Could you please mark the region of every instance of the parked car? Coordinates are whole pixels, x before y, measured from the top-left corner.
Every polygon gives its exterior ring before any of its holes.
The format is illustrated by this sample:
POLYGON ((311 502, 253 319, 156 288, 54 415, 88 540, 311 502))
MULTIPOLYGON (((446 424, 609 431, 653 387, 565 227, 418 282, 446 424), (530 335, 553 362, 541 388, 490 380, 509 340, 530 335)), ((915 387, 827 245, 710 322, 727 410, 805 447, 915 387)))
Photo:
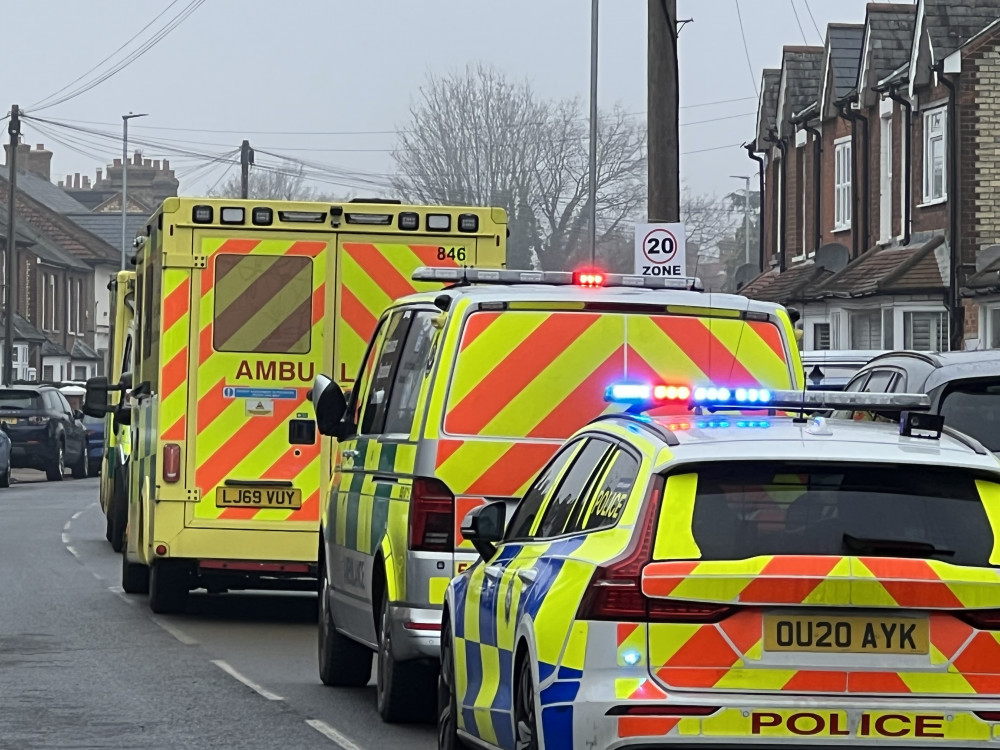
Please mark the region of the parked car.
POLYGON ((851 379, 846 388, 850 391, 927 393, 930 397, 932 413, 944 415, 946 427, 960 431, 974 438, 995 453, 1000 453, 1000 350, 939 352, 925 353, 909 351, 890 352, 874 358, 851 379))
POLYGON ((0 419, 11 442, 11 463, 14 468, 29 468, 45 471, 48 481, 62 481, 67 465, 75 478, 87 477, 87 438, 82 412, 72 409, 65 397, 53 386, 38 386, 20 385, 0 388, 0 419))
POLYGON ((104 455, 105 423, 104 419, 92 417, 85 415, 83 421, 86 430, 87 440, 88 475, 92 477, 98 476, 101 472, 104 455))
MULTIPOLYGON (((11 470, 12 466, 11 457, 11 443, 10 439, 5 431, 0 428, 0 488, 6 488, 10 486, 11 482, 11 470)), ((0 427, 4 427, 1 423, 0 427)))
POLYGON ((873 358, 887 353, 883 350, 814 350, 800 352, 808 390, 841 391, 857 372, 873 358))

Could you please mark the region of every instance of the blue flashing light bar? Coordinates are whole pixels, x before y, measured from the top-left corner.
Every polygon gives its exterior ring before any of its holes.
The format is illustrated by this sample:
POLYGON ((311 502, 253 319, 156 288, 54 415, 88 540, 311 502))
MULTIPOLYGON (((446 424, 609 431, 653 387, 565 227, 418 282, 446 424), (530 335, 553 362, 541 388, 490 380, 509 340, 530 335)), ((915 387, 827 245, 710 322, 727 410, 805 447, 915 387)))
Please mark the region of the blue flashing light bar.
POLYGON ((605 396, 605 401, 616 403, 622 403, 641 404, 650 402, 652 398, 653 387, 648 384, 626 383, 612 384, 606 391, 605 396))
POLYGON ((772 398, 772 392, 764 388, 749 388, 741 387, 733 389, 723 387, 707 386, 695 388, 693 396, 693 400, 696 404, 721 403, 727 404, 731 402, 744 406, 751 405, 769 405, 772 398))

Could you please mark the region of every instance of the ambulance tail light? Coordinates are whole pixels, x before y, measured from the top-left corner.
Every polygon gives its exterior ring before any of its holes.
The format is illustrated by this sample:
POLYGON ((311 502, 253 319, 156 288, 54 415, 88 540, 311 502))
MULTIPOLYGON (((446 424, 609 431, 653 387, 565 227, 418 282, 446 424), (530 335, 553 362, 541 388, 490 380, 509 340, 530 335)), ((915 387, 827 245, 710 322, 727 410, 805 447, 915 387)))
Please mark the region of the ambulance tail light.
POLYGON ((409 520, 409 549, 414 551, 435 552, 452 552, 454 548, 454 529, 455 499, 453 494, 444 483, 437 479, 416 477, 413 482, 410 505, 409 520))
POLYGON ((1000 630, 1000 610, 994 609, 990 610, 963 610, 954 614, 970 625, 980 630, 1000 630))
POLYGON ((181 453, 179 444, 174 443, 168 443, 164 445, 163 454, 163 480, 167 483, 176 483, 180 477, 180 459, 181 453))
POLYGON ((617 558, 597 568, 583 597, 577 615, 577 620, 640 621, 703 623, 716 623, 735 612, 735 606, 649 599, 641 591, 641 571, 651 560, 656 521, 665 482, 662 477, 656 477, 643 505, 644 515, 628 548, 617 558))

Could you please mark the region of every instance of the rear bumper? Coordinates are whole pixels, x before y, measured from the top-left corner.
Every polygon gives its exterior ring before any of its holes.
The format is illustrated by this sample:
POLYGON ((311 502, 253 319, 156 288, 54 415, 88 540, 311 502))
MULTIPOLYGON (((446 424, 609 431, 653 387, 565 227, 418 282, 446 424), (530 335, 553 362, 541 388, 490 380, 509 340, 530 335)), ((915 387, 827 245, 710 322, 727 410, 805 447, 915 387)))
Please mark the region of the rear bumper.
POLYGON ((815 748, 887 746, 902 747, 1000 747, 1000 723, 981 719, 975 712, 1000 709, 1000 702, 992 701, 971 707, 951 699, 860 698, 842 699, 811 696, 807 699, 723 695, 671 693, 668 698, 656 701, 623 699, 607 701, 607 684, 599 690, 588 689, 585 677, 574 701, 566 701, 568 682, 558 681, 543 685, 539 693, 547 746, 562 746, 558 738, 572 727, 574 747, 641 748, 718 748, 735 746, 815 748), (707 716, 670 716, 666 709, 693 706, 718 707, 707 716), (663 709, 663 715, 626 715, 623 711, 641 706, 645 712, 663 709), (552 726, 553 738, 547 735, 552 726))
POLYGON ((28 468, 45 469, 56 461, 58 453, 58 444, 46 434, 41 435, 31 434, 17 434, 13 429, 10 434, 11 442, 11 463, 13 468, 28 468))
POLYGON ((392 627, 392 641, 394 658, 401 661, 428 659, 440 662, 440 644, 441 626, 443 610, 394 605, 390 605, 390 620, 392 627))

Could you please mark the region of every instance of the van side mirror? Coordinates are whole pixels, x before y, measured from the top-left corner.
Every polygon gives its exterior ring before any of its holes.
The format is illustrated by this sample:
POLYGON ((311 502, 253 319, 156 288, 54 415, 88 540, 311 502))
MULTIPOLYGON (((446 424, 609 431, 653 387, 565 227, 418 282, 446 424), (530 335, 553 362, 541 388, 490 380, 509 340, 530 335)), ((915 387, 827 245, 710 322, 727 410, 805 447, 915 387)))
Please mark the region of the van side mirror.
POLYGON ((103 376, 99 376, 87 380, 83 406, 82 410, 84 414, 96 418, 102 418, 109 412, 108 399, 108 394, 113 388, 109 387, 107 378, 103 376))
POLYGON ((467 514, 461 525, 461 532, 463 537, 471 542, 484 561, 490 559, 496 552, 496 544, 500 542, 504 531, 506 511, 506 503, 499 501, 475 508, 467 514))
POLYGON ((131 426, 132 420, 132 412, 130 407, 125 404, 121 404, 115 408, 113 417, 115 430, 120 426, 131 426))
POLYGON ((341 388, 329 378, 320 374, 315 380, 310 397, 316 416, 317 428, 321 434, 342 439, 349 434, 353 427, 342 422, 347 409, 347 401, 341 388))

